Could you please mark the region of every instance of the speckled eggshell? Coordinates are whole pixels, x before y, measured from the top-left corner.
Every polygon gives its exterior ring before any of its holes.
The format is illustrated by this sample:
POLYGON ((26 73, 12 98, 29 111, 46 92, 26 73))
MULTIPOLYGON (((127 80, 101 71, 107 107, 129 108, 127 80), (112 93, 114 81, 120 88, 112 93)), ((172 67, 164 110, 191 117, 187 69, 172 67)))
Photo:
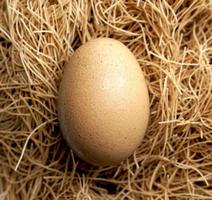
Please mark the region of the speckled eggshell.
POLYGON ((131 155, 141 142, 147 127, 149 115, 149 97, 145 80, 139 65, 135 57, 126 46, 117 40, 106 38, 99 38, 91 40, 77 49, 66 66, 59 90, 58 111, 60 125, 64 137, 69 145, 79 157, 92 164, 105 166, 118 163, 131 155))

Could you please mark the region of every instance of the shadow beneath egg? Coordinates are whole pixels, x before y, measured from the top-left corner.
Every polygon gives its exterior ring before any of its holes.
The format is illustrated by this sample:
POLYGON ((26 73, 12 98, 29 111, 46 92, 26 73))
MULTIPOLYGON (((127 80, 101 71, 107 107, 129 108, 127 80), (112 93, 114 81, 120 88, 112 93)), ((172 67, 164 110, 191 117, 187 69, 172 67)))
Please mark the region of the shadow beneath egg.
POLYGON ((54 162, 58 162, 58 170, 62 172, 68 171, 67 172, 67 176, 74 176, 74 178, 79 179, 79 177, 82 181, 83 177, 89 184, 90 189, 91 189, 95 192, 100 195, 99 190, 100 189, 96 190, 96 188, 100 188, 109 194, 114 194, 118 193, 121 189, 116 182, 116 180, 121 179, 119 178, 121 177, 116 175, 118 167, 121 165, 117 166, 113 166, 103 167, 95 166, 86 162, 77 156, 70 148, 63 137, 59 127, 56 127, 55 130, 56 131, 58 136, 58 140, 55 145, 52 146, 49 152, 49 157, 48 162, 50 163, 54 162))

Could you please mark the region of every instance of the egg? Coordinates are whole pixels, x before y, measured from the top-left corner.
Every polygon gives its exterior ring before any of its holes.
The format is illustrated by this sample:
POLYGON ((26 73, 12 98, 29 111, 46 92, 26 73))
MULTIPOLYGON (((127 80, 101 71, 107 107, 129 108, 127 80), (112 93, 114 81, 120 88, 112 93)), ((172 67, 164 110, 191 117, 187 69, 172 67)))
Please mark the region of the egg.
POLYGON ((59 90, 58 107, 58 116, 61 129, 64 137, 72 150, 82 159, 94 165, 104 166, 117 164, 130 156, 141 143, 147 128, 149 115, 149 99, 147 87, 142 71, 135 57, 129 49, 123 44, 115 39, 105 38, 99 38, 91 40, 78 48, 67 63, 65 67, 59 90))

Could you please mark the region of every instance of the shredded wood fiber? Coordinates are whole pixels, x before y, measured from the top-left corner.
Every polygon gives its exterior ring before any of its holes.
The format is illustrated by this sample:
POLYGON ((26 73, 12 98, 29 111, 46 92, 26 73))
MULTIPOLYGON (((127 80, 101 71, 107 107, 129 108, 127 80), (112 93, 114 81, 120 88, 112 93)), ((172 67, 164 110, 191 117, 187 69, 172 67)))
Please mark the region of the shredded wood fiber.
POLYGON ((157 1, 151 0, 142 1, 128 0, 82 0, 0 0, 0 199, 9 200, 41 200, 54 199, 63 200, 67 199, 88 200, 140 199, 145 200, 212 199, 212 0, 161 0, 157 1), (64 64, 79 46, 92 38, 97 37, 111 37, 123 42, 136 56, 145 75, 150 95, 151 109, 150 123, 145 138, 133 156, 119 165, 105 168, 100 168, 89 165, 76 157, 70 150, 62 138, 57 120, 57 100, 58 88, 63 71, 64 64))

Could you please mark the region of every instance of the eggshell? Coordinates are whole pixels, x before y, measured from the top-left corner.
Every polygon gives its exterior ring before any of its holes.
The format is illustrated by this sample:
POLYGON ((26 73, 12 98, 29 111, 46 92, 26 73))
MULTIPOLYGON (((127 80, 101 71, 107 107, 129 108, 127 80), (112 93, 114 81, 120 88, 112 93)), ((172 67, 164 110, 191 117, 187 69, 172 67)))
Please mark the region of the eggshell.
POLYGON ((118 163, 131 155, 141 142, 147 127, 149 115, 149 98, 147 88, 143 74, 135 57, 126 46, 117 40, 106 38, 99 38, 91 40, 77 49, 66 66, 59 90, 58 112, 60 125, 65 139, 69 145, 76 153, 79 157, 90 163, 97 165, 109 165, 118 163))

